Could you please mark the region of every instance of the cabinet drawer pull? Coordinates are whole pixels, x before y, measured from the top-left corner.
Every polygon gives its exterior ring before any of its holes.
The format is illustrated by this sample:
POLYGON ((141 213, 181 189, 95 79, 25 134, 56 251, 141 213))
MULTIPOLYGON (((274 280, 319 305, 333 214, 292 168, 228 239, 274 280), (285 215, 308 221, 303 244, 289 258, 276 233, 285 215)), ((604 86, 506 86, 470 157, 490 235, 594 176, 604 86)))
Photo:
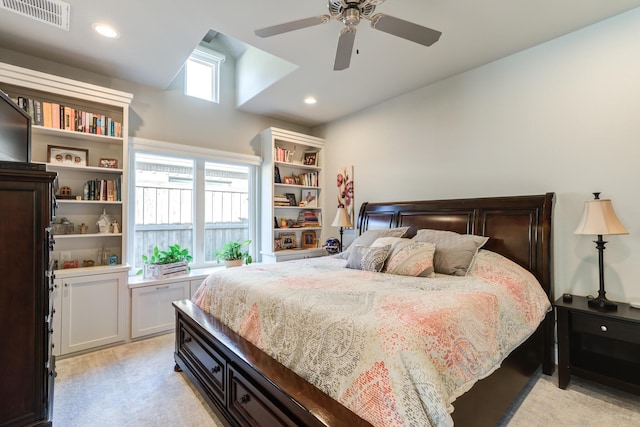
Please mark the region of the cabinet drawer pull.
POLYGON ((239 400, 240 404, 245 404, 249 402, 250 401, 250 397, 249 394, 244 394, 239 400))
POLYGON ((156 287, 156 290, 167 289, 169 288, 169 285, 165 285, 167 286, 160 286, 156 287))
POLYGON ((184 342, 187 343, 191 342, 192 340, 192 338, 188 336, 184 338, 184 342))
POLYGON ((218 365, 214 367, 211 370, 212 373, 215 374, 219 373, 221 371, 221 367, 218 365))
POLYGON ((607 332, 608 329, 606 325, 601 325, 600 328, 602 332, 607 332))

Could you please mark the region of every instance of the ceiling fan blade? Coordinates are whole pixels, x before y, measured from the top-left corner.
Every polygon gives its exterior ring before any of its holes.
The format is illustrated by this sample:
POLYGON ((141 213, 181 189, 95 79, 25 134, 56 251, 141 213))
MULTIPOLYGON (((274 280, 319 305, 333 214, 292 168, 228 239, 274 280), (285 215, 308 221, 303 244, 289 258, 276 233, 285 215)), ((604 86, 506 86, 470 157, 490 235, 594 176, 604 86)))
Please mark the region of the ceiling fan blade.
POLYGON ((439 31, 397 18, 382 14, 377 14, 371 18, 371 27, 378 30, 406 39, 425 46, 430 46, 439 40, 442 33, 439 31))
POLYGON ((356 34, 355 28, 350 26, 344 28, 340 33, 334 65, 334 71, 338 71, 343 70, 349 67, 356 34))
POLYGON ((268 37, 291 31, 292 31, 326 23, 332 18, 327 15, 322 15, 320 16, 312 17, 289 22, 273 26, 255 30, 255 34, 260 37, 268 37))

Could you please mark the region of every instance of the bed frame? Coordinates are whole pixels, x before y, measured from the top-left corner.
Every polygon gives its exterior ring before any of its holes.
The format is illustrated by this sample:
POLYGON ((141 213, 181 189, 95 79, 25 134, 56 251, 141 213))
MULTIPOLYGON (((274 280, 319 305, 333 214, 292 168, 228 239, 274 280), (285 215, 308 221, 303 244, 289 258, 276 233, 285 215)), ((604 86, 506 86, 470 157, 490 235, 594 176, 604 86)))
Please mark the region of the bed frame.
MULTIPOLYGON (((184 372, 222 421, 230 426, 371 426, 367 422, 273 359, 188 300, 174 302, 176 321, 175 370, 184 372)), ((541 195, 385 203, 364 203, 361 207, 357 225, 360 233, 370 229, 409 226, 409 237, 422 228, 449 230, 464 234, 476 234, 490 237, 485 247, 516 262, 533 273, 548 296, 553 302, 552 243, 552 224, 554 192, 541 195)), ((553 348, 554 312, 549 312, 537 331, 505 360, 500 368, 454 402, 455 411, 452 415, 456 426, 495 426, 529 380, 541 365, 543 374, 551 375, 554 369, 553 348)))

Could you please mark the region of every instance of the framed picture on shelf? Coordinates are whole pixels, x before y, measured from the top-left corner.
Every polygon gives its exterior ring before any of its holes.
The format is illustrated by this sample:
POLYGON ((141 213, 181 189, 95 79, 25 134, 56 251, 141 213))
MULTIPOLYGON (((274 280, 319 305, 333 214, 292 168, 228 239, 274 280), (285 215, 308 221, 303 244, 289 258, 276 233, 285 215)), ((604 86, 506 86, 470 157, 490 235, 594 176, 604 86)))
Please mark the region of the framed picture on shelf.
POLYGON ((284 184, 295 185, 296 183, 296 177, 292 176, 285 176, 284 179, 284 184))
POLYGON ((285 198, 286 196, 289 201, 289 205, 292 206, 297 206, 298 204, 297 205, 296 195, 293 193, 285 193, 285 198))
POLYGON ((118 167, 118 163, 117 159, 100 158, 98 165, 99 167, 108 168, 116 168, 118 167))
POLYGON ((318 166, 317 161, 317 152, 305 152, 303 155, 303 164, 309 166, 318 166))
POLYGON ((301 235, 301 247, 304 249, 316 248, 316 235, 315 231, 303 231, 301 235))
POLYGON ((48 152, 47 158, 49 163, 53 164, 69 166, 88 166, 88 149, 83 149, 49 145, 47 146, 48 152))
POLYGON ((283 249, 295 249, 297 246, 296 232, 280 232, 279 237, 282 241, 282 245, 283 249))
POLYGON ((306 189, 304 190, 303 190, 301 199, 305 202, 305 207, 316 208, 318 207, 318 190, 314 189, 306 189))
POLYGON ((283 243, 282 239, 278 237, 274 239, 274 251, 276 251, 284 249, 283 247, 283 243))

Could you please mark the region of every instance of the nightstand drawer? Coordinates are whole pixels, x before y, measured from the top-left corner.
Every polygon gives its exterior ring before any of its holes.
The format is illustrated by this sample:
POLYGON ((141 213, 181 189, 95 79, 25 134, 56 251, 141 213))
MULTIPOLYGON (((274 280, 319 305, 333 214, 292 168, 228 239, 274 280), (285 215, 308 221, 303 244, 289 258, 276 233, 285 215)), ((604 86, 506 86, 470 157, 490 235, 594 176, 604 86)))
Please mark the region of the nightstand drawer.
POLYGON ((572 332, 585 333, 632 343, 640 344, 640 335, 638 332, 638 326, 629 322, 619 321, 594 315, 590 315, 581 313, 571 312, 572 326, 572 332))

